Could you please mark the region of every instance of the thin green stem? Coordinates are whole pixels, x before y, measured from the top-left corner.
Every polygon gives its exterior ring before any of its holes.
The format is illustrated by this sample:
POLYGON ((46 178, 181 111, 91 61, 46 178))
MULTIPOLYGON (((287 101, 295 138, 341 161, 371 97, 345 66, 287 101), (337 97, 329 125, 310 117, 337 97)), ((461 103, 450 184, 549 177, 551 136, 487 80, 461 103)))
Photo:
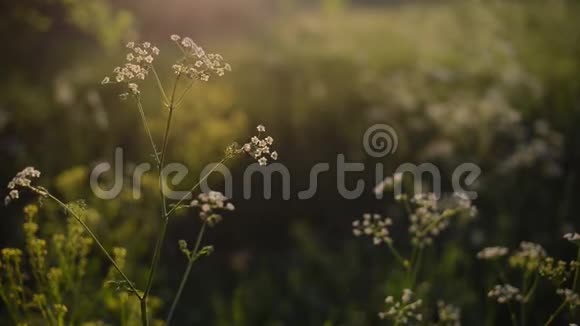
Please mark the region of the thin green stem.
POLYGON ((183 99, 189 90, 190 90, 194 83, 194 80, 192 79, 188 86, 186 88, 183 92, 179 97, 176 102, 175 105, 176 108, 180 105, 183 99))
POLYGON ((531 287, 527 294, 524 296, 524 300, 527 302, 530 300, 536 289, 540 279, 539 274, 535 274, 535 277, 531 287))
POLYGON ((148 326, 147 299, 151 290, 155 273, 159 264, 161 253, 161 249, 164 242, 167 229, 168 220, 166 210, 166 200, 163 189, 164 187, 163 172, 171 124, 174 109, 173 105, 175 97, 175 94, 179 80, 179 76, 177 76, 172 90, 171 101, 169 104, 169 113, 164 134, 163 143, 158 166, 159 188, 161 200, 161 216, 163 220, 163 225, 158 235, 156 244, 149 271, 146 285, 141 302, 141 314, 143 326, 148 326))
POLYGON ((423 248, 419 248, 418 251, 416 260, 413 266, 412 267, 411 284, 411 288, 412 290, 415 286, 415 285, 419 271, 423 254, 423 248))
POLYGON ((18 316, 19 314, 13 305, 14 300, 8 300, 8 296, 2 291, 2 285, 0 282, 0 297, 3 301, 5 304, 6 309, 8 312, 8 314, 12 320, 14 324, 14 325, 18 325, 19 321, 21 320, 18 316))
POLYGON ((174 299, 167 318, 166 321, 166 325, 169 326, 174 314, 175 310, 177 306, 190 274, 192 268, 194 263, 197 259, 197 256, 204 232, 206 227, 206 223, 204 222, 198 234, 195 246, 189 258, 188 264, 184 273, 181 280, 178 290, 174 299))
POLYGON ((151 67, 157 83, 157 85, 162 95, 163 99, 166 104, 168 104, 168 99, 166 95, 163 87, 157 72, 154 66, 152 64, 151 67))
POLYGON ((507 304, 510 315, 511 321, 513 326, 518 326, 518 324, 516 316, 514 311, 510 303, 507 304))
MULTIPOLYGON (((576 268, 573 281, 572 290, 575 291, 576 291, 580 273, 580 266, 577 265, 576 268)), ((580 263, 580 247, 579 247, 577 255, 577 260, 576 258, 577 263, 580 263)))
MULTIPOLYGON (((101 251, 123 278, 127 283, 131 289, 134 294, 140 299, 142 299, 134 285, 124 273, 101 243, 96 236, 90 229, 86 223, 72 210, 65 204, 52 194, 48 192, 43 192, 50 198, 55 201, 58 205, 62 207, 78 221, 87 233, 93 240, 97 245, 101 251)), ((35 191, 39 191, 36 188, 35 191)))
POLYGON ((410 260, 410 265, 413 266, 414 266, 417 254, 418 247, 414 245, 413 246, 413 247, 410 260))
POLYGON ((520 319, 522 326, 525 326, 526 323, 525 316, 526 313, 525 308, 526 303, 525 300, 526 295, 527 297, 529 279, 530 277, 530 273, 526 272, 522 280, 522 293, 524 294, 524 298, 521 300, 520 305, 520 319))
POLYGON ((147 298, 145 297, 143 297, 140 301, 141 317, 142 325, 145 326, 149 325, 149 321, 147 309, 147 298))
POLYGON ((394 247, 392 244, 392 242, 387 242, 389 248, 394 257, 395 257, 404 268, 408 270, 410 266, 409 265, 408 261, 404 259, 394 247))
POLYGON ((159 261, 161 248, 164 241, 167 229, 168 223, 168 219, 164 219, 157 240, 152 261, 151 267, 149 271, 148 277, 144 294, 144 298, 147 298, 149 294, 151 289, 154 276, 158 262, 159 261))
POLYGON ((168 145, 170 126, 171 128, 171 123, 173 115, 173 108, 174 107, 170 106, 168 119, 167 120, 163 141, 160 159, 159 166, 159 174, 161 179, 161 177, 162 171, 164 167, 165 158, 166 154, 166 150, 168 145))
POLYGON ((412 211, 408 198, 405 198, 403 201, 404 206, 406 211, 409 216, 411 216, 413 212, 412 211))
POLYGON ((174 204, 172 208, 167 212, 166 217, 167 218, 169 218, 174 211, 182 204, 197 187, 204 181, 208 178, 210 174, 228 159, 229 158, 224 158, 218 163, 193 186, 176 204, 174 204))
POLYGON ((496 259, 495 259, 493 264, 497 271, 500 279, 503 283, 508 284, 509 284, 509 282, 504 271, 503 270, 501 266, 496 259))
POLYGON ((568 301, 564 300, 561 305, 557 308, 555 312, 550 315, 549 319, 545 322, 544 326, 546 326, 551 325, 554 320, 560 313, 565 307, 567 302, 568 301))
POLYGON ((153 139, 153 137, 149 127, 147 121, 142 104, 140 100, 140 97, 137 97, 137 104, 138 108, 144 128, 148 136, 154 155, 157 164, 160 164, 159 151, 158 153, 157 148, 153 139))
POLYGON ((419 233, 418 231, 418 236, 421 237, 425 235, 443 219, 452 217, 454 213, 453 211, 449 211, 444 213, 439 216, 422 230, 419 233))

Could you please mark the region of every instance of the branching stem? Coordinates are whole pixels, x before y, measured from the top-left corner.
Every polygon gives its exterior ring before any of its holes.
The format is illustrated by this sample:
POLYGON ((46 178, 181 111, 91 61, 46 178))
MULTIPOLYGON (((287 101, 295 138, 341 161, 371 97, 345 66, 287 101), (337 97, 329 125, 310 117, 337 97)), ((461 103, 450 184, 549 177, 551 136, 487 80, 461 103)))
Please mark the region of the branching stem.
POLYGON ((184 273, 181 280, 180 285, 177 292, 169 312, 168 316, 166 320, 166 325, 169 326, 174 314, 174 313, 186 284, 190 273, 193 266, 198 257, 199 248, 203 237, 206 226, 206 221, 202 225, 197 237, 196 243, 194 249, 191 254, 189 258, 188 264, 184 273))
MULTIPOLYGON (((101 251, 128 284, 134 294, 141 300, 143 296, 140 296, 138 291, 133 284, 117 264, 95 235, 91 230, 88 225, 84 222, 80 216, 64 203, 56 197, 47 191, 43 191, 46 195, 64 209, 76 219, 81 225, 87 233, 93 240, 101 251)), ((32 189, 38 192, 39 190, 35 188, 32 189)))

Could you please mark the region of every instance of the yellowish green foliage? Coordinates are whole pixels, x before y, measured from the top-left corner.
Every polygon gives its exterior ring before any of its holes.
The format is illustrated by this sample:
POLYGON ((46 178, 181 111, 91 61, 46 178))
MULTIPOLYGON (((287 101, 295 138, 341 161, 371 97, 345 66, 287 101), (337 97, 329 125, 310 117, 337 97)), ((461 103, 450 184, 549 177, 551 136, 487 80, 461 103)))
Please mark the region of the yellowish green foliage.
MULTIPOLYGON (((46 325, 64 325, 78 322, 80 318, 79 311, 81 307, 80 303, 96 299, 86 297, 86 293, 82 292, 83 282, 89 271, 89 255, 93 247, 93 240, 85 234, 81 225, 72 217, 68 217, 65 226, 61 227, 61 231, 54 234, 47 240, 39 234, 39 223, 41 218, 39 214, 39 204, 29 204, 23 210, 24 248, 4 248, 1 253, 0 262, 0 295, 13 321, 19 325, 34 325, 42 321, 46 325), (25 271, 30 271, 30 275, 25 271)), ((71 210, 80 216, 84 214, 85 208, 82 202, 67 204, 71 210)), ((117 295, 108 290, 107 294, 112 297, 117 295)), ((124 249, 118 248, 115 252, 123 253, 124 249)), ((99 275, 91 275, 90 280, 95 279, 99 275)))

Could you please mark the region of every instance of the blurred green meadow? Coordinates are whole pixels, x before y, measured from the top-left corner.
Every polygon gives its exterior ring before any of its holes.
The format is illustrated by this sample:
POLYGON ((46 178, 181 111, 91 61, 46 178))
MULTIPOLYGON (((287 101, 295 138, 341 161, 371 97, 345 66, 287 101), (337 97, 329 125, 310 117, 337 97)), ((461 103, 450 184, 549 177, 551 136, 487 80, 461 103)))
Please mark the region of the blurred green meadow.
MULTIPOLYGON (((402 274, 392 267, 396 262, 387 252, 352 236, 352 221, 368 211, 397 217, 402 214, 391 195, 379 200, 373 195, 375 163, 383 163, 389 175, 403 162, 436 164, 442 172, 443 188, 450 192, 453 169, 465 161, 477 164, 483 172, 474 187, 479 214, 472 223, 454 226, 430 250, 432 255, 424 262, 430 281, 429 295, 461 306, 464 325, 502 325, 510 322, 506 311, 488 301, 487 291, 495 282, 494 269, 474 258, 481 247, 499 245, 514 248, 522 241, 540 242, 552 256, 574 259, 576 249, 561 238, 564 233, 580 230, 580 19, 580 3, 573 1, 339 1, 259 0, 195 1, 38 0, 3 4, 0 35, 2 41, 0 87, 0 184, 4 185, 26 165, 40 168, 44 185, 68 201, 86 201, 88 221, 107 247, 121 246, 127 249, 126 273, 143 285, 159 225, 158 181, 154 175, 144 175, 142 199, 134 200, 130 186, 132 168, 143 162, 153 163, 137 111, 127 102, 119 100, 115 86, 100 86, 101 80, 123 61, 127 40, 148 40, 163 49, 157 63, 162 81, 170 81, 178 49, 171 45, 169 34, 187 35, 213 52, 221 53, 233 68, 225 77, 194 86, 176 114, 167 160, 185 164, 191 172, 183 189, 189 189, 207 163, 219 161, 229 143, 252 134, 255 126, 263 123, 276 141, 279 159, 291 172, 291 200, 282 199, 281 179, 274 178, 272 199, 263 199, 261 186, 252 187, 252 199, 243 199, 242 174, 250 159, 239 158, 229 165, 234 181, 235 216, 228 216, 206 236, 216 251, 196 264, 176 315, 176 325, 384 325, 377 316, 388 293, 401 289, 402 274), (95 197, 89 185, 90 170, 101 161, 113 162, 115 147, 123 148, 127 185, 119 197, 109 201, 95 197), (380 159, 367 156, 361 143, 366 128, 384 122, 395 128, 399 141, 397 152, 380 159), (347 174, 349 189, 360 179, 365 181, 365 195, 355 200, 344 199, 337 190, 336 155, 344 154, 347 161, 365 163, 367 170, 347 174), (312 165, 328 161, 331 171, 320 175, 316 196, 300 201, 296 194, 308 187, 312 165)), ((194 242, 199 222, 195 213, 183 212, 170 223, 157 280, 154 284, 155 312, 161 318, 166 314, 186 263, 177 245, 177 238, 194 242)), ((109 265, 93 248, 82 287, 75 325, 98 320, 118 326, 120 303, 102 287, 109 265)), ((23 247, 23 201, 0 209, 0 247, 23 247)), ((166 116, 151 79, 142 88, 144 108, 154 137, 162 137, 166 116)), ((48 237, 67 225, 59 209, 48 202, 38 214, 39 236, 48 237)), ((530 322, 550 314, 559 304, 553 294, 541 287, 530 311, 530 322)), ((0 325, 11 325, 4 304, 0 304, 0 325)), ((214 189, 224 189, 221 177, 208 178, 214 189)), ((403 228, 392 235, 395 242, 407 232, 403 228)), ((575 321, 563 314, 558 325, 575 321)))

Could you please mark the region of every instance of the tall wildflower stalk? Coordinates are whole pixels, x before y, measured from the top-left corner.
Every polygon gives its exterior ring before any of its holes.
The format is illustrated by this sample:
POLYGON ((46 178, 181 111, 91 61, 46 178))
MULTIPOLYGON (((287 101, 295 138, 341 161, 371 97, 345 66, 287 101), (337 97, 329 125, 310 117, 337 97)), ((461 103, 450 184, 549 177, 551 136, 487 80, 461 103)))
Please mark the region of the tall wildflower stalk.
MULTIPOLYGON (((164 172, 171 136, 172 122, 181 102, 195 82, 207 82, 212 76, 222 76, 231 69, 219 54, 207 53, 189 38, 172 35, 171 40, 175 42, 182 55, 172 67, 175 76, 169 94, 165 90, 153 63, 161 51, 149 42, 138 43, 132 42, 127 43, 128 51, 125 64, 113 70, 113 77, 105 77, 101 84, 117 84, 123 90, 119 98, 134 100, 157 166, 161 224, 148 270, 144 288, 139 289, 122 270, 122 265, 114 257, 125 257, 119 250, 112 256, 77 211, 44 188, 33 184, 33 179, 40 177, 40 172, 34 168, 28 167, 17 174, 8 186, 9 192, 5 200, 6 205, 19 198, 20 190, 29 190, 41 197, 52 200, 67 212, 77 222, 122 279, 118 281, 109 281, 139 300, 141 324, 146 326, 150 324, 149 300, 161 257, 162 249, 165 242, 168 224, 176 210, 189 208, 197 210, 202 223, 197 235, 194 247, 190 250, 185 240, 178 240, 179 247, 187 259, 187 265, 166 319, 166 324, 171 323, 194 264, 199 258, 212 252, 213 247, 209 246, 201 247, 206 228, 216 226, 222 219, 221 212, 234 210, 234 205, 219 192, 202 193, 189 203, 185 203, 188 199, 216 168, 234 156, 244 153, 256 160, 261 165, 266 165, 269 159, 277 160, 278 152, 269 150, 274 141, 271 136, 263 136, 266 128, 260 124, 257 128, 257 134, 241 147, 234 143, 227 148, 221 161, 205 174, 189 190, 187 194, 174 203, 169 204, 165 195, 167 187, 164 172), (156 143, 155 138, 150 129, 141 100, 141 93, 139 85, 152 72, 163 103, 163 109, 168 111, 160 148, 156 143), (185 80, 187 86, 179 87, 185 80)), ((43 319, 49 319, 59 326, 64 322, 64 309, 58 305, 53 308, 43 310, 43 319)), ((7 261, 13 266, 14 284, 22 283, 17 279, 21 253, 15 251, 6 253, 7 261)), ((1 291, 3 301, 9 302, 10 298, 1 291)), ((42 298, 37 298, 39 307, 44 307, 42 298)), ((13 306, 9 305, 9 310, 17 310, 13 306)), ((15 311, 15 321, 19 321, 15 311)))

